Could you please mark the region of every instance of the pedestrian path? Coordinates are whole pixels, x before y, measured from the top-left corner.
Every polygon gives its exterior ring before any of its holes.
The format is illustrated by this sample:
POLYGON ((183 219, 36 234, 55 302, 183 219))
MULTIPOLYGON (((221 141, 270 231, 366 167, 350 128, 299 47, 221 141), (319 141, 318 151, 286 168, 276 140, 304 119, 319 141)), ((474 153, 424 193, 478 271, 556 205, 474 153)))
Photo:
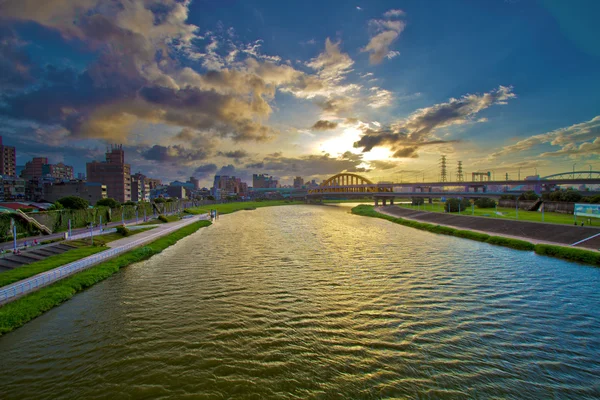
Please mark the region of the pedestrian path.
POLYGON ((123 238, 111 243, 110 249, 76 261, 0 288, 0 305, 13 301, 23 296, 71 275, 112 258, 135 248, 142 246, 188 225, 201 220, 209 220, 208 214, 198 215, 178 221, 164 224, 159 227, 139 234, 134 236, 123 238))

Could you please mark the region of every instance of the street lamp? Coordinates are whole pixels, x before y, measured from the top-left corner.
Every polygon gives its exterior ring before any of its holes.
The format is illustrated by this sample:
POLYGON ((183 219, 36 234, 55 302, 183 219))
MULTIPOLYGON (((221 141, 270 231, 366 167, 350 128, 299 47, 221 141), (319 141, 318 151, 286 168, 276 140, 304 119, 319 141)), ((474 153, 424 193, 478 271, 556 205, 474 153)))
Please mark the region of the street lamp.
POLYGON ((518 180, 520 181, 521 180, 520 177, 521 167, 519 167, 518 170, 518 180))

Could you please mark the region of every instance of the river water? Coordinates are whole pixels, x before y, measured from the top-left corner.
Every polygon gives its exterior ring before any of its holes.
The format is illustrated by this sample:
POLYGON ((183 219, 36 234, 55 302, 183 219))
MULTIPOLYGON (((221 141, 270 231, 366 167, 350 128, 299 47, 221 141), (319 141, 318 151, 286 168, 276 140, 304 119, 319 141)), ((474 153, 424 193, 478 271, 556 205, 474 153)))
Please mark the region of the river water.
POLYGON ((600 269, 457 238, 423 232, 381 220, 350 215, 350 205, 272 207, 222 216, 214 225, 188 237, 152 259, 131 266, 8 335, 0 337, 0 398, 7 399, 257 398, 583 398, 600 396, 600 269))

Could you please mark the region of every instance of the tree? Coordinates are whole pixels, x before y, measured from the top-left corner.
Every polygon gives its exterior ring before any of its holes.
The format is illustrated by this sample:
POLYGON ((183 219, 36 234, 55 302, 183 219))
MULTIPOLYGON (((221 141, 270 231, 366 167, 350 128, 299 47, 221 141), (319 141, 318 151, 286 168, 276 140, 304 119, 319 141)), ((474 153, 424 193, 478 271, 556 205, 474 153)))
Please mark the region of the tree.
POLYGON ((583 196, 578 192, 574 190, 570 189, 567 189, 561 196, 561 201, 568 202, 579 202, 583 196))
POLYGON ((60 203, 58 201, 54 203, 53 204, 53 205, 48 208, 48 211, 52 211, 65 209, 64 208, 64 206, 60 203))
POLYGON ((129 200, 131 201, 128 201, 122 204, 124 206, 135 206, 136 204, 136 202, 129 200))
POLYGON ((529 190, 531 191, 527 191, 521 194, 518 199, 521 200, 525 201, 528 200, 538 200, 539 196, 533 191, 529 190))
POLYGON ((516 197, 514 195, 504 194, 500 196, 500 199, 503 200, 516 200, 516 197))
POLYGON ((423 205, 425 200, 424 198, 420 197, 411 197, 412 205, 423 205))
POLYGON ((97 201, 96 206, 102 206, 112 208, 118 208, 122 205, 119 202, 112 198, 105 198, 97 201))
POLYGON ((86 200, 80 197, 74 196, 69 196, 61 198, 57 201, 57 202, 61 204, 64 208, 69 209, 87 209, 89 206, 89 202, 86 200))
POLYGON ((164 203, 167 201, 163 198, 160 197, 153 200, 155 201, 153 202, 158 203, 164 203))
POLYGON ((496 201, 490 198, 480 198, 476 200, 475 200, 474 204, 479 208, 494 208, 496 205, 496 201))
POLYGON ((444 207, 446 212, 456 212, 468 210, 471 206, 471 202, 468 199, 464 198, 460 199, 456 198, 450 198, 445 202, 445 206, 444 207))

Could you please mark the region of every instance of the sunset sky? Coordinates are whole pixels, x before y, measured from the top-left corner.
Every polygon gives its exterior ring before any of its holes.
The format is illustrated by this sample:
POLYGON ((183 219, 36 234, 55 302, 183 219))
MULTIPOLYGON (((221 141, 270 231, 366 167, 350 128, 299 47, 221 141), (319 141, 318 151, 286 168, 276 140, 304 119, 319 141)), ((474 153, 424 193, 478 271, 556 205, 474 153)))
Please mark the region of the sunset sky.
POLYGON ((0 0, 0 132, 6 145, 16 146, 18 166, 38 155, 73 165, 76 172, 85 172, 85 162, 103 159, 107 143, 123 143, 131 170, 168 181, 196 176, 207 186, 216 172, 249 179, 252 173, 269 173, 289 184, 295 175, 321 180, 341 171, 357 172, 375 180, 438 179, 440 155, 446 154, 450 173, 455 176, 457 160, 462 160, 465 172, 493 170, 496 176, 533 175, 536 168, 542 176, 565 171, 599 169, 600 139, 600 1, 525 0, 415 1, 111 0, 0 0))

